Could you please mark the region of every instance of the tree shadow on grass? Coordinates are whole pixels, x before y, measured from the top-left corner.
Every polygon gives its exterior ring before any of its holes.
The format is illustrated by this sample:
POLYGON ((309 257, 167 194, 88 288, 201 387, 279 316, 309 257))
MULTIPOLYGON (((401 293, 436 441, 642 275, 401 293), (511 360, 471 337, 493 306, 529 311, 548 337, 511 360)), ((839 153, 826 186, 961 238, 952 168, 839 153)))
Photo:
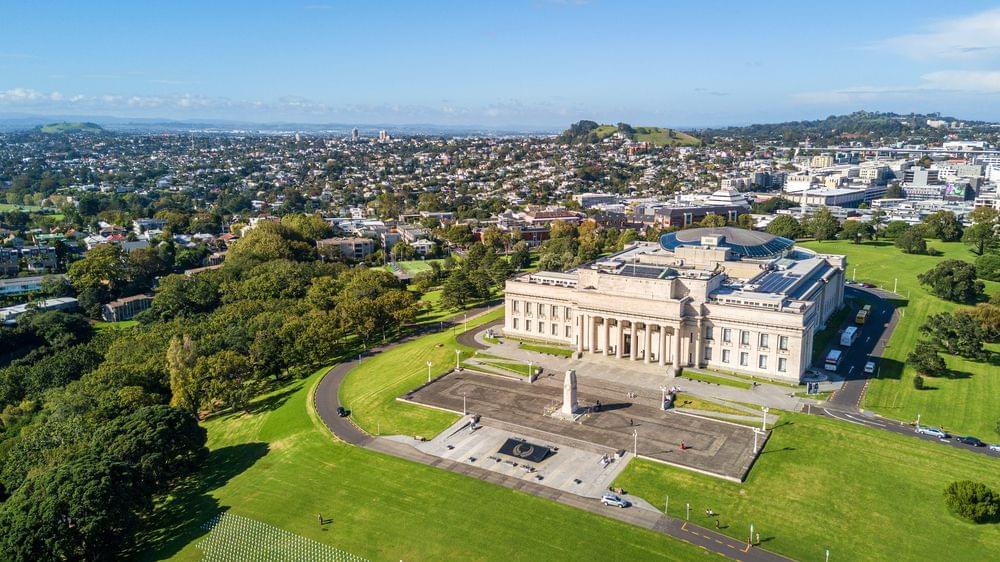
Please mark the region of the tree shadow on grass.
POLYGON ((139 560, 160 560, 172 557, 187 545, 207 532, 201 526, 214 516, 227 510, 229 506, 221 506, 216 498, 209 496, 210 492, 222 486, 251 467, 269 451, 266 443, 256 442, 225 447, 212 451, 201 470, 184 480, 167 497, 158 499, 156 507, 144 520, 127 557, 139 560))

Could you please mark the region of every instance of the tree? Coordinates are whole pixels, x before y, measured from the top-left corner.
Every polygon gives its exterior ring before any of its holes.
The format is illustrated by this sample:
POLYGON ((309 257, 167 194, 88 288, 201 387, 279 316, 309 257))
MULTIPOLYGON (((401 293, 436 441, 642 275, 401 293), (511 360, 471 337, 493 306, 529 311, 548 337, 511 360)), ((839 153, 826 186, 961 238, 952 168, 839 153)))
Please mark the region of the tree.
POLYGON ((186 333, 181 337, 172 337, 166 353, 166 361, 169 373, 169 384, 171 392, 170 405, 196 415, 201 401, 201 391, 199 382, 194 375, 194 368, 197 358, 195 342, 186 333))
POLYGON ((526 268, 530 263, 530 252, 527 243, 523 241, 518 241, 513 247, 512 252, 509 257, 511 265, 514 269, 519 270, 526 268))
POLYGON ((977 325, 982 328, 984 341, 991 343, 995 343, 1000 342, 1000 305, 989 303, 978 303, 975 308, 962 312, 968 314, 977 325))
POLYGON ((81 315, 57 311, 33 312, 25 316, 19 321, 19 325, 23 325, 48 345, 54 348, 64 348, 88 340, 92 333, 92 328, 89 322, 81 315))
POLYGON ((924 379, 922 375, 917 374, 912 379, 914 390, 924 390, 924 379))
MULTIPOLYGON (((992 281, 1000 281, 1000 255, 996 254, 983 254, 978 257, 975 262, 975 267, 978 277, 984 279, 992 281)), ((966 231, 967 233, 972 231, 975 226, 966 231)))
POLYGON ((896 239, 906 231, 911 228, 907 222, 898 220, 896 221, 890 221, 881 232, 881 237, 891 239, 896 239))
POLYGON ((737 227, 749 230, 752 230, 754 226, 754 221, 753 217, 749 214, 740 214, 737 218, 736 223, 735 223, 737 227))
POLYGON ((995 224, 1000 218, 1000 212, 991 207, 981 206, 975 208, 969 213, 968 218, 975 224, 995 224))
POLYGON ((976 279, 976 269, 972 264, 959 260, 944 260, 931 269, 919 275, 918 279, 922 285, 928 286, 930 291, 938 297, 955 302, 966 303, 973 303, 983 296, 984 290, 984 283, 976 279))
POLYGON ((473 297, 475 292, 475 288, 463 269, 457 269, 450 274, 444 282, 442 289, 441 306, 447 309, 462 309, 473 297))
POLYGON ((839 224, 828 208, 824 206, 818 209, 808 223, 808 229, 814 238, 818 241, 831 240, 836 236, 839 224))
POLYGON ((972 251, 978 255, 984 256, 988 250, 995 249, 1000 241, 1000 237, 996 232, 997 227, 992 223, 979 222, 974 224, 966 229, 962 237, 962 242, 972 247, 972 251))
POLYGON ((945 490, 945 502, 949 510, 961 517, 976 523, 985 523, 995 521, 1000 513, 1000 496, 983 483, 965 480, 950 483, 945 490))
POLYGON ((894 245, 903 252, 909 254, 926 254, 928 250, 926 242, 923 236, 923 228, 912 227, 905 230, 895 238, 894 245))
POLYGON ((216 410, 218 406, 239 410, 243 408, 254 394, 256 381, 252 378, 253 372, 252 366, 248 357, 227 349, 206 357, 202 357, 198 359, 194 369, 194 374, 200 386, 204 388, 206 405, 212 410, 216 410))
POLYGON ((498 252, 501 252, 506 250, 509 243, 509 236, 503 232, 495 225, 491 225, 482 231, 481 236, 482 243, 486 246, 492 248, 498 252))
POLYGON ((959 241, 962 237, 962 229, 961 224, 956 217, 954 213, 944 210, 940 210, 929 215, 923 220, 923 224, 927 227, 927 231, 930 236, 945 242, 959 241))
POLYGON ((262 221, 244 237, 228 250, 225 262, 225 268, 239 270, 246 269, 265 262, 281 259, 296 261, 312 261, 316 259, 317 253, 314 244, 297 231, 285 225, 272 221, 262 221))
POLYGON ((938 354, 932 346, 926 345, 917 345, 908 355, 906 360, 918 373, 928 376, 941 376, 947 374, 948 370, 944 361, 938 354))
POLYGON ((883 195, 883 199, 900 199, 904 197, 904 193, 902 188, 900 184, 893 182, 888 185, 885 194, 883 195))
POLYGON ((466 246, 472 243, 474 240, 470 227, 464 224, 454 224, 447 229, 443 236, 451 243, 457 246, 466 246))
POLYGON ((138 248, 127 255, 127 262, 130 292, 139 292, 148 290, 153 284, 156 277, 168 271, 165 267, 156 249, 152 248, 138 248))
POLYGON ((125 416, 121 416, 102 426, 95 436, 92 446, 94 453, 112 461, 121 462, 137 472, 137 476, 149 492, 164 491, 172 481, 193 472, 209 455, 206 446, 207 432, 191 414, 165 405, 154 405, 141 408, 125 416))
POLYGON ((932 314, 920 328, 921 332, 928 336, 932 345, 952 354, 975 360, 984 358, 983 342, 986 336, 982 328, 968 312, 950 313, 944 312, 937 314, 932 314))
POLYGON ((851 241, 856 244, 860 244, 864 240, 870 240, 874 234, 874 229, 870 223, 857 220, 846 220, 842 226, 842 230, 838 236, 839 239, 851 241))
POLYGON ((130 278, 126 255, 119 246, 111 244, 102 244, 88 251, 84 259, 75 262, 68 268, 68 275, 74 288, 79 292, 89 289, 97 289, 104 286, 111 295, 117 295, 119 290, 126 286, 130 278))
POLYGON ((793 240, 802 237, 804 232, 802 227, 798 220, 793 215, 779 215, 773 219, 766 229, 768 233, 793 240))
POLYGON ((577 238, 577 227, 572 223, 563 220, 559 220, 552 223, 549 230, 549 237, 553 239, 560 238, 577 238))
POLYGON ((55 467, 30 478, 0 506, 0 551, 0 558, 14 562, 45 560, 113 560, 118 558, 121 550, 138 522, 134 510, 146 504, 146 499, 135 488, 135 472, 125 464, 88 455, 55 467))
POLYGON ((290 214, 281 218, 281 223, 297 232, 303 237, 313 241, 328 238, 333 235, 333 228, 318 214, 290 214))
POLYGON ((727 221, 723 216, 710 213, 700 222, 700 226, 705 227, 725 227, 727 221))

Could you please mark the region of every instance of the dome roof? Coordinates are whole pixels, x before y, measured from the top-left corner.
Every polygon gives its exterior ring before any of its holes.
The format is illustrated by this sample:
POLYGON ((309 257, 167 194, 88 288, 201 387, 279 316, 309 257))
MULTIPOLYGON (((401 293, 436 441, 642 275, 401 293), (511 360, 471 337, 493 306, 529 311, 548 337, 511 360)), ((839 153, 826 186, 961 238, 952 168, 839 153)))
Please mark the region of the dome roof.
POLYGON ((731 227, 720 227, 718 228, 694 228, 665 234, 660 237, 660 245, 666 250, 671 251, 680 246, 701 246, 703 237, 715 237, 719 239, 718 245, 723 246, 744 257, 755 258, 761 258, 772 257, 780 255, 794 245, 794 241, 767 233, 731 227))

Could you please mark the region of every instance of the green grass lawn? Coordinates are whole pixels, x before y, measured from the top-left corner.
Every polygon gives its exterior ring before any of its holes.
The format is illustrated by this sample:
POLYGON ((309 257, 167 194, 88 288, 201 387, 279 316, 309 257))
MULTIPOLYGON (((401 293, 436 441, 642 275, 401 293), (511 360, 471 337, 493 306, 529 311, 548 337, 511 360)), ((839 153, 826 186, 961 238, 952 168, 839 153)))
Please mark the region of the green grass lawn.
MULTIPOLYGON (((483 364, 491 366, 498 369, 522 376, 526 377, 530 374, 528 365, 524 363, 509 361, 485 360, 480 360, 483 364)), ((469 367, 475 368, 475 364, 469 367)), ((537 365, 533 368, 537 369, 537 365)))
POLYGON ((138 324, 138 320, 126 320, 124 321, 113 322, 99 321, 94 321, 93 324, 94 329, 100 331, 106 330, 130 328, 138 324))
POLYGON ((158 504, 156 512, 146 521, 134 559, 196 561, 203 559, 197 545, 206 532, 199 527, 221 510, 251 518, 374 561, 421 560, 579 560, 582 553, 593 559, 688 561, 721 559, 713 554, 656 533, 468 477, 336 442, 311 410, 309 393, 326 369, 257 401, 253 413, 221 416, 205 421, 212 456, 190 486, 158 504), (317 513, 333 522, 322 527, 317 522, 317 513))
MULTIPOLYGON (((456 329, 420 337, 365 360, 346 376, 340 390, 340 399, 351 411, 354 422, 370 433, 434 436, 459 418, 454 414, 400 402, 395 399, 426 382, 428 369, 426 362, 432 361, 431 374, 436 377, 454 367, 457 349, 462 352, 461 359, 472 357, 473 350, 455 342, 456 329)), ((503 317, 503 308, 468 321, 469 328, 503 317)))
POLYGON ((681 409, 691 409, 728 414, 744 415, 748 415, 747 412, 733 408, 714 402, 702 399, 690 394, 682 393, 677 393, 675 400, 674 407, 681 409))
MULTIPOLYGON (((431 324, 453 318, 462 318, 462 312, 442 307, 441 302, 442 289, 436 288, 420 295, 420 302, 425 303, 429 306, 415 318, 415 323, 419 325, 431 324)), ((478 301, 468 303, 465 308, 468 309, 477 307, 483 305, 486 301, 478 301)), ((500 293, 494 290, 494 294, 491 298, 496 298, 500 293)))
MULTIPOLYGON (((995 426, 1000 414, 1000 368, 987 362, 975 362, 948 355, 943 355, 952 373, 951 377, 927 378, 924 383, 932 389, 918 391, 913 388, 914 369, 904 366, 906 356, 920 338, 919 329, 929 314, 955 310, 963 306, 940 299, 927 292, 917 281, 917 276, 945 259, 959 259, 971 262, 976 258, 965 244, 928 241, 929 246, 941 252, 941 256, 904 255, 889 242, 870 242, 859 245, 838 241, 824 242, 810 242, 803 245, 821 252, 846 255, 848 260, 847 278, 851 278, 856 270, 857 280, 869 282, 893 290, 894 280, 898 279, 898 293, 909 300, 902 309, 903 316, 892 336, 884 358, 880 363, 880 376, 869 384, 863 407, 889 417, 902 420, 914 420, 918 413, 927 424, 942 426, 953 432, 974 434, 985 440, 998 440, 995 426)), ((986 293, 993 294, 1000 291, 1000 283, 986 281, 986 293)))
POLYGON ((744 389, 750 389, 753 385, 748 382, 740 380, 735 380, 727 377, 717 376, 690 369, 685 369, 681 375, 683 378, 716 384, 744 389))
POLYGON ((691 504, 691 521, 713 529, 714 521, 704 515, 707 508, 717 512, 725 534, 745 540, 751 523, 760 534, 763 547, 799 560, 823 560, 824 548, 831 548, 831 560, 934 560, 969 561, 990 559, 1000 552, 1000 524, 976 525, 953 518, 944 505, 943 490, 952 480, 973 479, 1000 490, 1000 460, 857 425, 801 414, 784 413, 765 449, 742 485, 649 461, 631 462, 615 483, 662 508, 669 494, 670 515, 684 517, 686 502, 691 504))
POLYGON ((569 358, 575 353, 571 349, 524 342, 523 341, 518 345, 522 349, 535 352, 569 358))

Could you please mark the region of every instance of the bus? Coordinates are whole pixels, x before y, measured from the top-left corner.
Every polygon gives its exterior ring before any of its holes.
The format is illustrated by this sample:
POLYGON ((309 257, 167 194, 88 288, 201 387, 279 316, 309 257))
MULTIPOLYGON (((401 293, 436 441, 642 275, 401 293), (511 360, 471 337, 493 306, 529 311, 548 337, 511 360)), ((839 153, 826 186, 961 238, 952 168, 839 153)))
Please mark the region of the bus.
POLYGON ((824 368, 829 371, 835 371, 838 369, 842 359, 843 354, 841 350, 835 349, 829 352, 825 359, 824 364, 824 368))
POLYGON ((855 321, 857 324, 862 325, 864 324, 871 312, 871 305, 866 304, 859 310, 856 316, 855 321))
POLYGON ((855 326, 848 326, 841 335, 840 344, 842 346, 848 347, 852 345, 858 338, 861 331, 855 326))

